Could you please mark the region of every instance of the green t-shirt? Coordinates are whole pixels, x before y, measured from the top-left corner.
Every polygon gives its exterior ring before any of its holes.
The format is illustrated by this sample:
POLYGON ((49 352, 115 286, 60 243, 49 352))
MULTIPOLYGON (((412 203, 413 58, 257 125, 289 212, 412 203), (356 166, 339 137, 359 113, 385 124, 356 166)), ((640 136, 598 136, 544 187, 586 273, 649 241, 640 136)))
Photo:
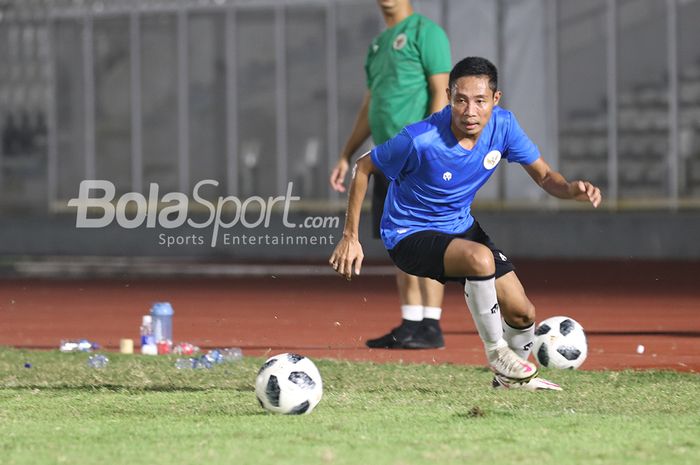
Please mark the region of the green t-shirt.
POLYGON ((451 58, 449 42, 446 34, 441 27, 422 15, 414 14, 375 37, 369 47, 365 67, 367 82, 371 95, 369 111, 369 123, 374 143, 378 145, 394 136, 405 126, 425 118, 429 113, 430 95, 428 78, 435 74, 446 73, 451 70, 451 58))

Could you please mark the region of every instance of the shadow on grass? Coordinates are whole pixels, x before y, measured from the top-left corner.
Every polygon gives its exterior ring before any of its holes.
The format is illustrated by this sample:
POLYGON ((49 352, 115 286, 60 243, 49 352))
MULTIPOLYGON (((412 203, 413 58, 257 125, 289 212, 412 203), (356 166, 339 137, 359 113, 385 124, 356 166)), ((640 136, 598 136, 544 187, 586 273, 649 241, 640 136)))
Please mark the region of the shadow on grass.
POLYGON ((121 384, 103 383, 105 384, 78 385, 64 384, 47 385, 31 384, 8 387, 0 387, 0 390, 4 390, 23 391, 27 390, 52 391, 108 391, 121 393, 127 392, 202 392, 216 390, 225 390, 239 392, 251 392, 255 389, 251 387, 204 387, 184 386, 162 385, 136 386, 121 384))
POLYGON ((511 418, 515 416, 512 412, 503 411, 499 410, 485 410, 478 406, 473 406, 469 411, 465 412, 459 412, 452 415, 455 418, 459 420, 473 420, 488 417, 494 418, 495 417, 511 418))

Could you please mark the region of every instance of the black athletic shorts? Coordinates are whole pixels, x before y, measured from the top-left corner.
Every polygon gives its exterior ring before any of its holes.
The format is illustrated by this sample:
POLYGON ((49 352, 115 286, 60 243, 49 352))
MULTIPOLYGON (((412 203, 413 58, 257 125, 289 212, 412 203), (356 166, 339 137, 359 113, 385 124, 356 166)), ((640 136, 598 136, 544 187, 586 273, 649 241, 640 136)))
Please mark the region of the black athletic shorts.
POLYGON ((503 253, 491 240, 476 221, 466 232, 459 234, 450 234, 437 231, 421 231, 408 236, 403 239, 392 249, 388 251, 391 258, 397 267, 408 274, 423 277, 432 278, 444 284, 448 281, 456 281, 464 283, 466 277, 448 277, 444 275, 444 254, 451 241, 456 238, 470 240, 484 245, 492 251, 495 261, 496 279, 515 269, 514 266, 503 253))
POLYGON ((381 172, 373 173, 374 183, 371 208, 372 210, 372 225, 373 237, 376 239, 381 239, 380 228, 384 205, 388 189, 389 183, 388 179, 381 172))

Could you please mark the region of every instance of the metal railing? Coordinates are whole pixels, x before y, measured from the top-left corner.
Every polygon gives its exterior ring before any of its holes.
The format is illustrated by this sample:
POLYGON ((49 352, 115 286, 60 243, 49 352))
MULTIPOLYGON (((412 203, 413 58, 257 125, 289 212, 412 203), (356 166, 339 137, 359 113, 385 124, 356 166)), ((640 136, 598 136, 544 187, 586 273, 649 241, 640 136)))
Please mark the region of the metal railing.
MULTIPOLYGON (((180 0, 104 1, 76 0, 4 0, 0 5, 0 111, 4 142, 0 148, 0 190, 4 196, 3 207, 47 205, 49 211, 64 207, 70 191, 78 189, 74 179, 90 179, 111 174, 100 167, 100 161, 111 156, 108 166, 127 165, 130 182, 121 189, 142 192, 157 170, 167 166, 176 179, 172 188, 186 193, 192 188, 192 166, 218 166, 224 169, 206 168, 221 181, 222 189, 232 195, 268 195, 283 191, 290 180, 300 183, 308 205, 335 203, 340 198, 328 188, 326 180, 363 92, 362 67, 367 43, 382 27, 374 0, 180 0), (170 21, 174 32, 170 36, 176 78, 172 90, 175 123, 157 135, 170 134, 177 153, 163 153, 147 164, 153 154, 144 149, 145 140, 152 128, 147 125, 159 116, 157 104, 145 102, 144 77, 144 64, 163 51, 145 47, 147 21, 170 21), (201 51, 191 33, 192 19, 203 17, 221 22, 212 43, 223 42, 221 51, 211 53, 215 78, 222 80, 222 90, 209 102, 223 117, 219 161, 200 158, 191 136, 205 123, 197 120, 199 101, 192 84, 193 62, 201 51), (128 122, 115 129, 101 123, 97 103, 109 93, 128 96, 128 122), (241 34, 247 18, 256 19, 269 34, 271 54, 243 63, 240 53, 261 46, 241 34), (122 21, 128 37, 126 48, 106 53, 97 32, 108 20, 122 21), (305 43, 293 44, 288 32, 297 20, 289 14, 306 10, 321 18, 305 43), (111 131, 119 131, 129 148, 129 153, 98 153, 98 141, 111 131), (289 82, 308 53, 323 76, 309 75, 309 81, 289 82), (310 96, 317 111, 299 115, 290 102, 298 91, 310 96), (21 124, 16 117, 27 112, 31 120, 23 136, 30 148, 17 149, 21 124), (257 72, 274 84, 263 92, 251 93, 241 90, 255 84, 257 72), (242 111, 243 100, 257 99, 265 112, 254 114, 242 111), (96 87, 106 62, 115 88, 96 87), (348 61, 358 70, 351 84, 345 85, 343 66, 348 61), (241 131, 242 125, 262 121, 267 127, 256 126, 256 134, 241 131), (66 52, 81 64, 79 69, 64 64, 66 52), (340 53, 350 39, 354 51, 350 56, 340 53), (63 39, 75 37, 73 50, 63 39), (298 138, 298 127, 304 127, 306 135, 298 138), (31 115, 40 115, 44 122, 32 121, 31 115), (315 44, 315 49, 306 53, 304 47, 315 44), (31 136, 40 141, 31 145, 31 136)), ((630 1, 602 0, 599 7, 583 12, 580 20, 603 19, 605 36, 602 53, 606 68, 599 77, 605 81, 604 103, 591 119, 605 122, 599 135, 593 124, 576 131, 576 110, 555 99, 542 114, 558 127, 548 146, 563 149, 559 163, 574 173, 579 163, 583 173, 594 173, 598 165, 610 208, 649 206, 666 208, 695 207, 700 199, 700 119, 692 120, 693 108, 700 108, 700 92, 681 101, 680 94, 695 81, 681 81, 679 7, 678 0, 665 0, 665 83, 661 84, 666 125, 660 134, 666 141, 646 163, 628 154, 627 139, 640 139, 633 131, 627 136, 623 110, 635 113, 635 106, 621 101, 619 38, 626 26, 619 16, 630 8, 630 1), (639 194, 629 194, 626 174, 640 172, 628 182, 640 184, 639 194), (598 142, 606 146, 599 161, 588 154, 598 142), (680 148, 681 130, 691 136, 683 155, 680 148), (659 165, 665 172, 650 177, 649 166, 659 165), (645 190, 645 182, 662 187, 645 190)), ((555 45, 560 35, 577 24, 577 16, 559 14, 568 2, 534 0, 546 14, 547 30, 542 33, 549 64, 543 73, 558 74, 563 51, 555 45)), ((414 1, 414 5, 440 12, 438 19, 447 25, 455 0, 414 1)), ((505 189, 498 189, 498 195, 481 203, 515 209, 529 201, 505 198, 505 189)), ((447 29, 453 42, 464 40, 460 31, 447 29)), ((497 8, 508 8, 508 2, 497 2, 497 8)))

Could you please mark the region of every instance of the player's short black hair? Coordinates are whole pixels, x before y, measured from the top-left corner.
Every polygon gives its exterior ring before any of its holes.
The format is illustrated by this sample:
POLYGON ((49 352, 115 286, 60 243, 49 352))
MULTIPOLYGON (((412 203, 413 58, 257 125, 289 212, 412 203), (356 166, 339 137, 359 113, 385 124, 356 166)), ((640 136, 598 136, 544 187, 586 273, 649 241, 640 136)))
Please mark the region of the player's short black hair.
POLYGON ((495 92, 498 88, 498 72, 496 66, 487 59, 480 57, 468 57, 463 59, 454 66, 449 75, 449 87, 452 92, 456 91, 454 87, 458 79, 467 76, 487 76, 489 81, 489 88, 495 92))

